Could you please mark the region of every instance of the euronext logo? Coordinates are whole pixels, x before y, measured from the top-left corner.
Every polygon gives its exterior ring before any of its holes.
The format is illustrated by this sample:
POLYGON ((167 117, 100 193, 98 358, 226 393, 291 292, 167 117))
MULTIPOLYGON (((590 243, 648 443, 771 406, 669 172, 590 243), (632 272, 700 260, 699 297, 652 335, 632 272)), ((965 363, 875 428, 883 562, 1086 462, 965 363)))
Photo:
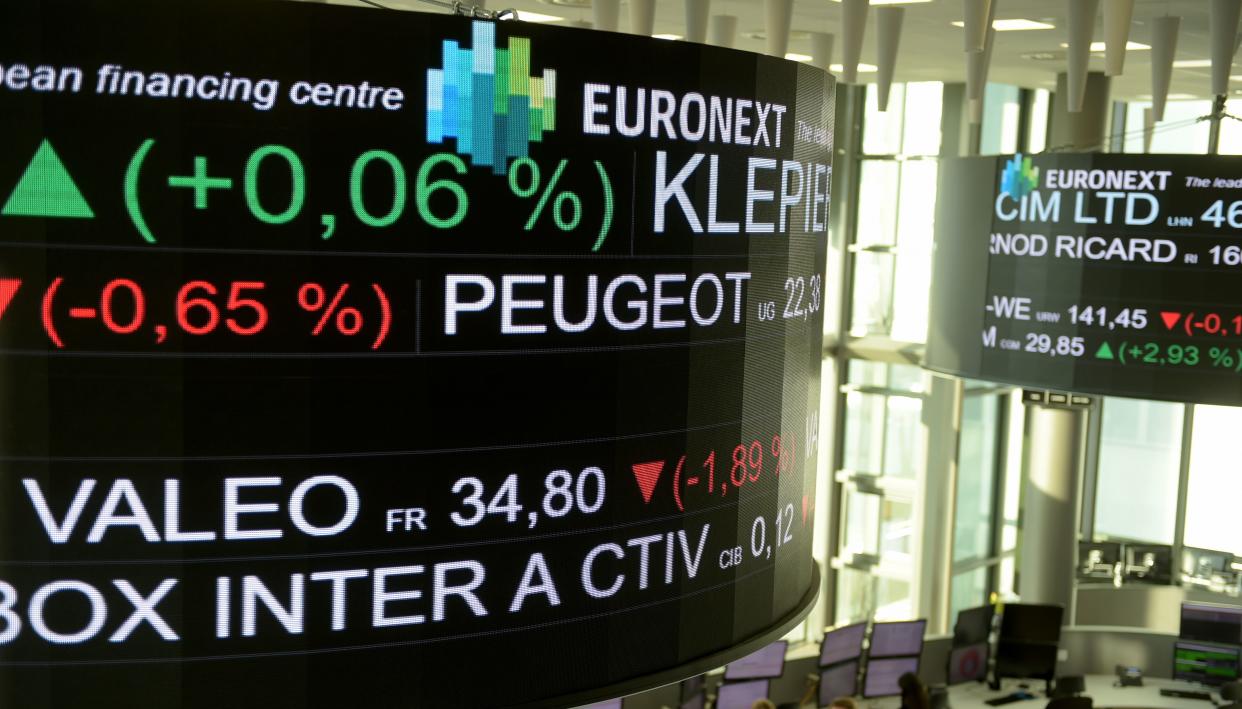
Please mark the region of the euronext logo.
POLYGON ((509 37, 507 48, 495 48, 495 23, 477 21, 472 24, 473 49, 462 49, 455 40, 445 40, 442 47, 443 67, 427 71, 427 142, 439 144, 447 138, 455 138, 458 153, 470 156, 472 165, 489 165, 497 175, 506 174, 509 158, 527 157, 530 142, 542 142, 543 134, 555 129, 556 71, 544 68, 541 76, 530 76, 531 42, 529 38, 509 37))
POLYGON ((1009 194, 1014 200, 1019 200, 1034 191, 1038 185, 1039 179, 1039 168, 1033 167, 1030 157, 1025 157, 1019 153, 1014 156, 1005 166, 1001 176, 1000 187, 1001 192, 1009 194))

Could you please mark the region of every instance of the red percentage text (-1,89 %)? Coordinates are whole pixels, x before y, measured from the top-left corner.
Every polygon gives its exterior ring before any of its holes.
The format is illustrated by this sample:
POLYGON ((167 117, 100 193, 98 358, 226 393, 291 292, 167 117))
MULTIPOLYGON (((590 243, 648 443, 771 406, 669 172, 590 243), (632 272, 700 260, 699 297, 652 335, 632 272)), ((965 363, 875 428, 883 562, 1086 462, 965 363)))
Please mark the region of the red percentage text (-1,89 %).
MULTIPOLYGON (((727 498, 731 489, 739 490, 760 483, 766 475, 774 477, 793 469, 796 464, 797 435, 787 434, 775 434, 765 441, 757 438, 742 442, 724 452, 714 449, 703 456, 697 466, 687 469, 688 454, 682 454, 677 460, 672 477, 673 497, 679 511, 685 511, 683 496, 692 488, 705 488, 708 495, 718 494, 727 498)), ((650 502, 653 489, 665 465, 665 460, 636 464, 632 467, 645 501, 650 502)))
MULTIPOLYGON (((172 323, 180 332, 192 337, 202 337, 226 331, 240 337, 260 336, 271 323, 268 284, 262 281, 232 281, 218 284, 205 280, 191 280, 180 286, 172 303, 172 323)), ((151 323, 149 299, 146 289, 133 279, 121 277, 107 281, 100 290, 97 305, 68 307, 67 316, 74 320, 97 320, 114 335, 131 335, 145 329, 151 332, 157 344, 164 344, 170 333, 170 326, 163 322, 151 323)), ((339 335, 350 337, 358 336, 367 324, 362 311, 357 305, 341 305, 350 290, 350 283, 340 284, 330 301, 323 284, 307 282, 299 287, 295 300, 302 311, 319 315, 309 334, 319 337, 331 321, 339 335)), ((51 343, 60 350, 66 347, 58 322, 57 296, 66 279, 58 275, 44 291, 41 311, 43 328, 51 343)), ((379 320, 369 349, 377 350, 385 343, 391 329, 392 309, 388 296, 379 284, 373 282, 371 289, 378 305, 379 320)))

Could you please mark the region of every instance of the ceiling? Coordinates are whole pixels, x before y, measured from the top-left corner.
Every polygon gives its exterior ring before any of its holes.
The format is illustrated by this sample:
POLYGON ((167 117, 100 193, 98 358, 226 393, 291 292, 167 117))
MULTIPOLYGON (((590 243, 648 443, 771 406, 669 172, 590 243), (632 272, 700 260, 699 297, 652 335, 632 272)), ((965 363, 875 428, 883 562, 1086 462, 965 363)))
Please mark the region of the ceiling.
MULTIPOLYGON (((1054 24, 1056 29, 997 32, 989 81, 1031 88, 1053 88, 1057 73, 1066 69, 1065 51, 1060 45, 1067 40, 1066 4, 1077 0, 997 0, 996 19, 1024 18, 1054 24), (1034 54, 1053 55, 1042 59, 1030 58, 1034 54)), ((962 0, 934 0, 902 5, 907 8, 896 69, 895 81, 965 81, 966 59, 961 29, 949 23, 962 20, 962 0)), ((1150 18, 1168 14, 1182 17, 1176 60, 1205 60, 1209 58, 1209 3, 1205 0, 1136 0, 1130 40, 1150 45, 1150 18)), ((810 42, 802 33, 809 31, 839 32, 842 4, 828 0, 795 0, 790 52, 811 54, 810 42)), ((739 16, 737 48, 761 53, 765 48, 762 36, 765 21, 763 0, 711 0, 711 13, 739 16)), ((1150 51, 1128 51, 1123 75, 1113 79, 1112 92, 1115 100, 1141 100, 1150 98, 1150 51)), ((567 20, 592 20, 591 0, 491 0, 492 9, 502 6, 560 16, 567 20)), ((1210 66, 1174 69, 1170 99, 1210 96, 1210 66)), ((656 0, 656 33, 682 34, 685 30, 684 0, 656 0)), ((869 20, 863 47, 862 62, 877 63, 873 20, 869 20)), ((378 0, 383 4, 396 8, 435 12, 442 11, 416 0, 378 0)), ((1093 56, 1091 69, 1103 71, 1103 53, 1093 56)), ((1097 23, 1094 40, 1103 41, 1102 17, 1097 23)), ((628 25, 627 9, 621 8, 621 29, 628 25)), ((838 36, 833 63, 840 61, 841 42, 838 36)), ((1242 75, 1230 88, 1242 95, 1242 75)), ((874 73, 859 75, 861 81, 874 81, 874 73)), ((358 0, 330 0, 342 4, 358 4, 358 0)), ((1242 74, 1242 67, 1235 67, 1231 74, 1242 74)))

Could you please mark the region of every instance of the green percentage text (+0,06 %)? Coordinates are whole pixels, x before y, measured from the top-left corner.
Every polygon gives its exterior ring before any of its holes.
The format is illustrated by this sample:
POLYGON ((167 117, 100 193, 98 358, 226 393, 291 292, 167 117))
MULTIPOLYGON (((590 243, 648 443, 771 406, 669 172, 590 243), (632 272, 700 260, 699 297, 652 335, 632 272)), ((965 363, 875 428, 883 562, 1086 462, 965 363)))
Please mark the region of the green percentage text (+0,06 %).
POLYGON ((1127 342, 1115 346, 1104 342, 1096 351, 1095 358, 1099 360, 1115 360, 1123 364, 1139 364, 1176 367, 1207 367, 1242 372, 1242 349, 1223 347, 1201 347, 1196 345, 1168 344, 1149 342, 1127 342))
MULTIPOLYGON (((405 164, 392 152, 375 148, 359 155, 351 164, 348 194, 351 212, 360 224, 375 229, 391 227, 405 215, 411 193, 421 221, 432 228, 446 230, 459 226, 469 213, 470 199, 460 179, 469 172, 465 161, 455 153, 437 152, 423 159, 416 168, 411 191, 405 164), (366 198, 368 187, 376 194, 386 196, 366 198)), ((307 201, 307 173, 301 157, 287 146, 271 144, 257 148, 247 157, 240 186, 250 214, 266 225, 284 225, 301 216, 307 201), (278 196, 261 194, 261 185, 279 185, 285 179, 288 188, 278 196)), ((531 232, 551 201, 552 221, 561 232, 576 231, 583 220, 581 196, 568 190, 555 190, 570 161, 561 160, 538 198, 536 205, 523 229, 531 232)), ((169 188, 192 191, 194 209, 207 210, 213 191, 235 189, 234 179, 212 174, 207 156, 194 156, 192 174, 172 175, 166 180, 169 188)), ((139 235, 150 244, 158 240, 145 218, 138 190, 143 166, 157 141, 148 138, 134 152, 126 172, 124 190, 127 211, 139 235)), ((509 169, 508 180, 511 191, 523 200, 540 193, 541 177, 539 165, 531 158, 517 158, 509 169)), ((603 217, 591 251, 598 251, 611 229, 614 209, 613 187, 606 170, 600 161, 593 161, 603 193, 603 217)), ((321 239, 330 239, 337 230, 336 214, 321 214, 321 239)))

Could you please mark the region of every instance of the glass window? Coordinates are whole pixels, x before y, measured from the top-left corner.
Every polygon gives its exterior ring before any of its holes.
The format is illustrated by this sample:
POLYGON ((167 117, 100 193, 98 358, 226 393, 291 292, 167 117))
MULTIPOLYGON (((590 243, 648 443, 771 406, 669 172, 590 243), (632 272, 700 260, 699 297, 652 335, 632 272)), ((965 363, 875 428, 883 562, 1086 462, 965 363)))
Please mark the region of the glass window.
POLYGON ((995 486, 997 474, 1000 396, 996 395, 967 396, 963 402, 959 445, 953 556, 954 561, 989 558, 993 553, 995 486))
MULTIPOLYGON (((1213 102, 1204 100, 1171 100, 1166 103, 1165 120, 1154 125, 1150 153, 1176 153, 1205 154, 1208 148, 1210 123, 1199 119, 1211 113, 1213 102)), ((1151 101, 1129 103, 1127 107, 1124 151, 1130 153, 1144 153, 1144 109, 1151 108, 1151 101)))
POLYGON ((837 591, 834 624, 839 625, 871 619, 871 611, 874 606, 874 577, 868 573, 848 568, 837 569, 837 591))
POLYGON ((925 342, 927 332, 931 269, 937 189, 938 163, 930 160, 906 162, 902 164, 897 241, 898 248, 893 283, 891 338, 905 342, 925 342))
POLYGON ((846 487, 843 506, 845 519, 842 548, 844 557, 848 558, 857 554, 879 556, 882 498, 877 495, 860 492, 846 487))
POLYGON ((888 109, 885 113, 878 110, 878 97, 876 84, 866 86, 866 94, 863 133, 863 153, 869 155, 938 155, 942 139, 940 127, 943 102, 943 82, 918 82, 904 84, 896 83, 892 85, 888 109))
POLYGON ((864 160, 861 165, 859 199, 859 219, 855 241, 859 246, 894 245, 896 241, 898 212, 895 206, 900 194, 900 179, 901 163, 890 160, 864 160))
POLYGON ((915 479, 923 458, 923 446, 921 426, 921 400, 907 397, 887 396, 886 409, 886 429, 883 467, 882 471, 885 475, 908 479, 915 479))
POLYGON ((885 414, 885 396, 879 395, 851 392, 846 397, 846 414, 844 450, 844 465, 847 470, 875 474, 882 472, 885 414))
POLYGON ((905 108, 902 153, 906 155, 939 155, 942 137, 941 128, 943 97, 943 84, 939 82, 920 82, 905 84, 905 108))
POLYGON ((876 609, 874 615, 876 621, 892 621, 912 619, 914 614, 912 591, 912 586, 910 582, 902 579, 879 577, 876 580, 876 609))
POLYGON ((1095 536, 1168 544, 1174 542, 1184 411, 1183 404, 1117 398, 1104 400, 1097 477, 1095 513, 1095 536))
POLYGON ((976 607, 986 604, 989 599, 989 574, 992 567, 982 567, 958 574, 953 577, 951 582, 950 603, 950 623, 955 621, 958 613, 962 610, 976 607))
POLYGON ((1044 89, 1037 89, 1032 92, 1031 111, 1029 123, 1027 152, 1038 153, 1043 151, 1046 147, 1051 99, 1050 92, 1044 89))
POLYGON ((924 390, 924 379, 923 370, 914 366, 896 365, 857 359, 849 361, 849 380, 851 384, 877 387, 894 391, 921 394, 924 390))
POLYGON ((1237 440, 1242 427, 1242 407, 1202 406, 1195 407, 1191 446, 1190 475, 1186 507, 1185 542, 1187 546, 1226 551, 1242 555, 1242 526, 1239 522, 1239 502, 1242 498, 1242 477, 1238 470, 1237 440))
POLYGON ((877 86, 873 83, 866 86, 863 131, 863 153, 871 155, 894 155, 902 152, 902 148, 905 84, 894 83, 891 87, 888 110, 883 112, 879 111, 877 86))
POLYGON ((985 90, 983 118, 980 131, 980 155, 1013 153, 1018 151, 1018 137, 1020 126, 1020 90, 1015 86, 988 83, 985 90))
POLYGON ((910 502, 905 502, 884 498, 882 506, 882 515, 880 521, 880 548, 882 561, 899 561, 908 562, 913 552, 913 546, 915 536, 913 506, 910 502))
MULTIPOLYGON (((1224 155, 1242 155, 1242 121, 1224 120, 1221 124, 1221 132, 1218 153, 1224 155)), ((1236 114, 1239 108, 1227 104, 1226 111, 1232 114, 1236 114)))
POLYGON ((855 255, 854 294, 850 332, 855 337, 881 333, 903 342, 923 342, 926 335, 938 170, 938 162, 933 160, 863 160, 860 173, 859 208, 860 217, 855 242, 859 248, 855 255))

